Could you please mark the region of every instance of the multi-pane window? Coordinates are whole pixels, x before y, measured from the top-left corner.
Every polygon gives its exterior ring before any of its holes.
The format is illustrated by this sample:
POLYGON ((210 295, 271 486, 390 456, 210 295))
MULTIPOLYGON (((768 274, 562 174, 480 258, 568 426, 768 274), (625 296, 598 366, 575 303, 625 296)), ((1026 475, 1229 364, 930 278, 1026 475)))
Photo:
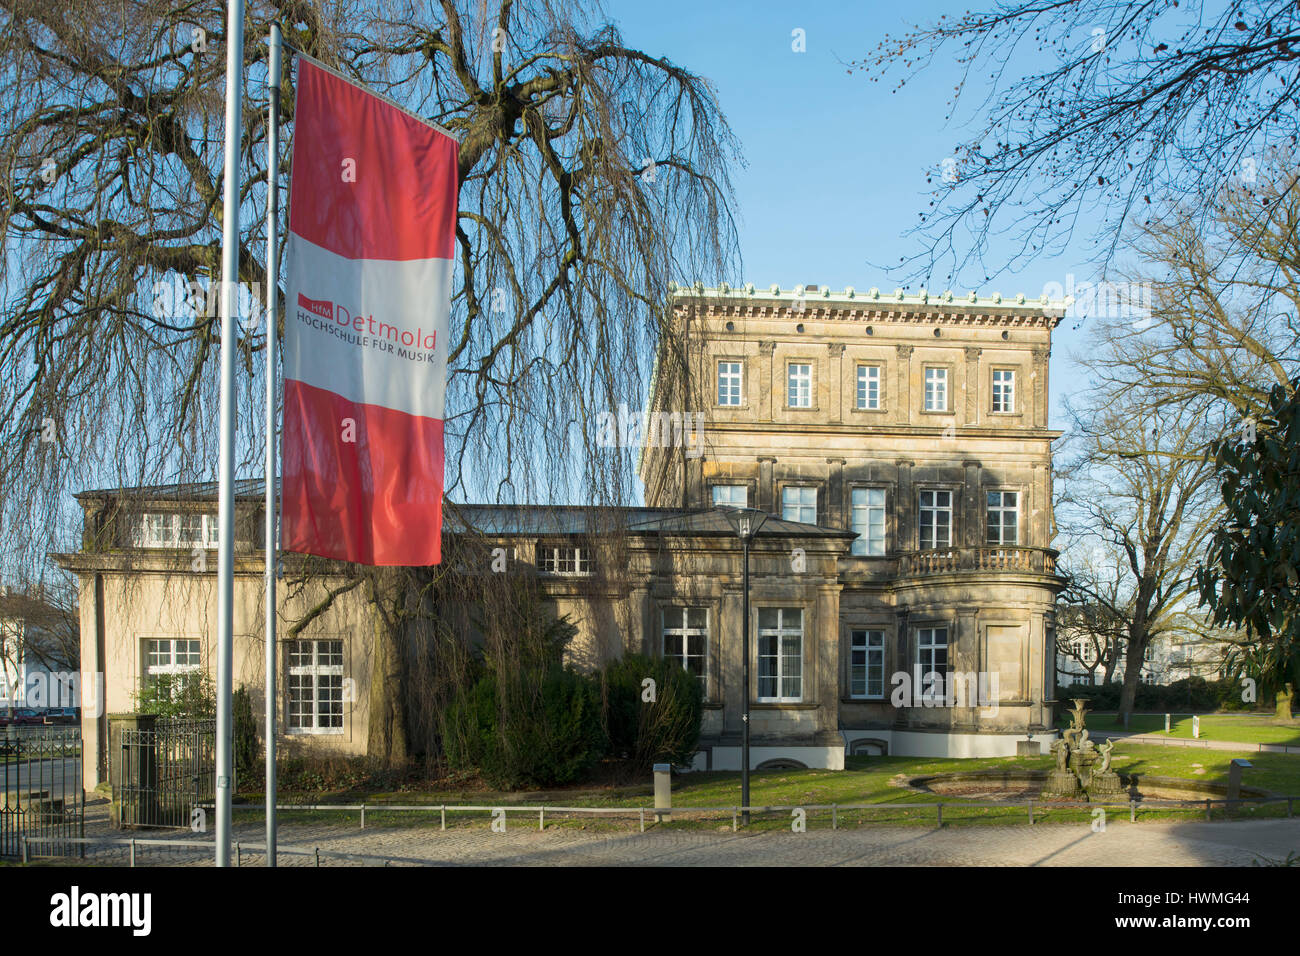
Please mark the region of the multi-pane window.
POLYGON ((198 671, 200 667, 200 641, 196 639, 148 639, 143 642, 143 668, 146 685, 164 675, 180 675, 198 671))
POLYGON ((880 367, 873 365, 857 365, 857 408, 865 410, 876 410, 880 408, 880 367))
POLYGON ((812 404, 811 399, 811 364, 791 363, 787 367, 788 393, 788 406, 794 408, 810 408, 812 404))
POLYGON ((952 537, 952 493, 948 491, 921 491, 919 497, 919 549, 930 549, 951 547, 952 537))
POLYGON ((1015 370, 993 370, 993 389, 992 412, 1014 412, 1015 406, 1015 370))
POLYGON ((851 634, 850 663, 850 696, 857 698, 879 698, 884 696, 884 632, 877 630, 853 630, 851 634))
POLYGON ((987 492, 987 543, 994 546, 1003 545, 1012 546, 1018 544, 1018 493, 1009 491, 987 492))
POLYGON ((809 524, 817 524, 817 488, 813 486, 785 486, 782 491, 782 519, 809 524))
POLYGON ((947 396, 947 369, 930 367, 925 369, 924 388, 924 410, 929 411, 947 411, 948 407, 947 396))
POLYGON ((542 573, 560 575, 586 575, 591 573, 591 556, 588 548, 564 545, 551 545, 539 543, 537 547, 537 569, 542 573))
POLYGON ((758 699, 762 701, 781 702, 799 702, 802 698, 802 661, 803 619, 802 610, 797 608, 761 608, 758 612, 758 699))
POLYGON ((742 484, 722 484, 712 486, 712 500, 714 506, 725 506, 743 508, 748 507, 747 486, 742 484))
POLYGON ((664 610, 663 653, 664 658, 679 662, 687 671, 693 674, 700 680, 702 689, 706 696, 708 691, 708 612, 706 608, 669 607, 664 610))
POLYGON ((882 556, 886 553, 885 530, 885 490, 878 488, 854 488, 851 493, 851 530, 860 535, 852 542, 851 553, 855 555, 874 556, 882 556))
POLYGON ((192 513, 146 513, 135 516, 132 526, 133 546, 145 548, 216 548, 218 544, 218 518, 216 514, 192 513))
POLYGON ((291 643, 289 653, 288 682, 288 725, 290 731, 308 733, 343 733, 343 642, 339 640, 299 640, 291 643))
POLYGON ((718 361, 718 406, 741 406, 742 382, 742 366, 740 362, 728 361, 718 361))
POLYGON ((917 643, 917 677, 921 697, 924 701, 932 703, 941 701, 945 696, 945 689, 940 681, 929 675, 937 674, 941 680, 946 677, 948 665, 948 628, 919 628, 917 643))

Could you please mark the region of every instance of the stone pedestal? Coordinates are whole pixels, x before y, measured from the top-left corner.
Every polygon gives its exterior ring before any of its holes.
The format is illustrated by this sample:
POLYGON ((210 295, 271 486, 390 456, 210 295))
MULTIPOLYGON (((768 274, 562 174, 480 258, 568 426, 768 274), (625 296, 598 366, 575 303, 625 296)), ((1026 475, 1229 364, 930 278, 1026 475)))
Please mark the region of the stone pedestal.
POLYGON ((1053 769, 1049 774, 1047 782, 1042 790, 1041 797, 1045 800, 1078 800, 1084 798, 1078 778, 1074 772, 1070 770, 1053 769))
POLYGON ((1123 787, 1121 779, 1115 771, 1105 771, 1107 772, 1091 775, 1087 789, 1089 800, 1096 802, 1126 801, 1129 797, 1127 790, 1123 787))

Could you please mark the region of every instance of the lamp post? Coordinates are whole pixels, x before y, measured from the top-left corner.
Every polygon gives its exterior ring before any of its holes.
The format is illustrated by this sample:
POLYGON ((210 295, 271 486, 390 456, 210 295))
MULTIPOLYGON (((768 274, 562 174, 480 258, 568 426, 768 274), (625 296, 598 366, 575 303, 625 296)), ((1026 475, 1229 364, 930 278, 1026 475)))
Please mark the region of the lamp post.
MULTIPOLYGON (((748 808, 750 799, 749 777, 750 769, 750 653, 749 631, 750 627, 749 600, 749 551, 751 539, 755 536, 766 520, 767 514, 756 509, 740 508, 721 509, 733 531, 741 541, 743 557, 742 562, 742 661, 742 806, 748 808)), ((749 824, 749 812, 746 808, 743 812, 744 824, 749 824)))

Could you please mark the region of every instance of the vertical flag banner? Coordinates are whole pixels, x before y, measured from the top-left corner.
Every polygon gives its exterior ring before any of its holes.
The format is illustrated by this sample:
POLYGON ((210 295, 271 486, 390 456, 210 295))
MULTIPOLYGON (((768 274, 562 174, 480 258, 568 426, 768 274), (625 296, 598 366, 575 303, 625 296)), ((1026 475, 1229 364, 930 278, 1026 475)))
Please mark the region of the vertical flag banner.
POLYGON ((306 58, 299 56, 286 275, 282 489, 282 549, 371 565, 427 565, 440 563, 444 461, 443 430, 447 347, 458 189, 458 142, 450 135, 306 58))

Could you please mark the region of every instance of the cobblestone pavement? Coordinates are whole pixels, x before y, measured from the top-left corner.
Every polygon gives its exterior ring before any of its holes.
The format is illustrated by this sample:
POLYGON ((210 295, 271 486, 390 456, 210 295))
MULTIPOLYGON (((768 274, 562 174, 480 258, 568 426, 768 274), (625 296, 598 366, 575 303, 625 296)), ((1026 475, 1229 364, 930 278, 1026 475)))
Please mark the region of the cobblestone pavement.
MULTIPOLYGON (((1111 823, 1104 832, 1093 832, 1088 825, 952 826, 939 830, 916 827, 876 826, 834 831, 731 833, 729 825, 714 831, 586 831, 562 826, 540 831, 512 818, 506 833, 495 833, 483 824, 440 831, 437 826, 359 827, 339 824, 296 824, 287 818, 280 826, 279 846, 371 856, 368 865, 539 866, 641 865, 658 866, 901 866, 924 865, 1060 866, 1248 866, 1257 861, 1279 860, 1300 849, 1300 820, 1111 823)), ((141 847, 138 851, 138 865, 210 865, 212 852, 198 849, 185 851, 141 847)), ((261 865, 261 825, 237 824, 234 829, 243 865, 261 865)), ((113 840, 127 835, 108 829, 106 821, 91 819, 86 836, 113 840)), ((126 863, 123 850, 95 852, 90 859, 105 863, 126 863)), ((281 865, 316 865, 313 855, 281 857, 281 865)), ((136 836, 193 839, 195 834, 164 831, 136 836)), ((320 865, 347 865, 345 860, 323 858, 320 865)))

